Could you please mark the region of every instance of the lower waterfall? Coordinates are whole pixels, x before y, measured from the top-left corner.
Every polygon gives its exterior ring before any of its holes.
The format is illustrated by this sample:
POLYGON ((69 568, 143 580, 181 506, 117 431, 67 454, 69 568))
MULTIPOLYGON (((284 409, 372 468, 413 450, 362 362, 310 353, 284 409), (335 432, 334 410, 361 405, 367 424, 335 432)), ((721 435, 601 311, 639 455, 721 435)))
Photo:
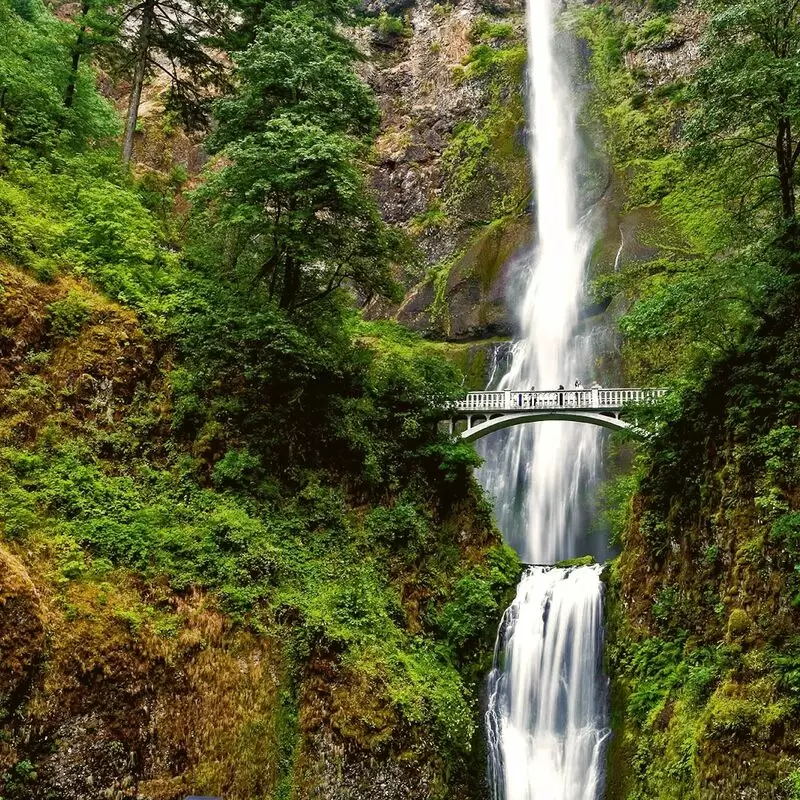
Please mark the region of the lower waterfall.
POLYGON ((602 675, 602 587, 599 567, 560 568, 529 568, 518 587, 516 599, 504 615, 495 650, 495 663, 488 682, 488 705, 486 717, 489 751, 489 773, 493 800, 596 800, 601 789, 603 745, 606 738, 606 683, 602 675))

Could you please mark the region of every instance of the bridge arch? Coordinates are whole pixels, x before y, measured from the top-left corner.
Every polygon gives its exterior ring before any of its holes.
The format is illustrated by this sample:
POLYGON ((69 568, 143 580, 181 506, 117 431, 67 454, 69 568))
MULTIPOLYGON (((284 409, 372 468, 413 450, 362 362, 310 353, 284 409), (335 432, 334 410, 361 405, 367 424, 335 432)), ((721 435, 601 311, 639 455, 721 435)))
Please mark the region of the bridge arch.
POLYGON ((563 410, 557 411, 536 411, 513 413, 489 419, 469 427, 459 435, 463 441, 473 442, 496 431, 517 425, 545 421, 569 421, 593 425, 614 430, 627 430, 640 437, 644 437, 644 432, 633 425, 615 416, 599 413, 563 410))

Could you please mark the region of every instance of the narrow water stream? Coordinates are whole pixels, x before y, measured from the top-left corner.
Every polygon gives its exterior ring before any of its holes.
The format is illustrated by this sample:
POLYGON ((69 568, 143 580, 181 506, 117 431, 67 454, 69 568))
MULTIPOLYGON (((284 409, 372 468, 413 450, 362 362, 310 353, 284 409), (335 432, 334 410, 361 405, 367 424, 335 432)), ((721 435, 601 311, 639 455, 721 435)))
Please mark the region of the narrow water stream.
MULTIPOLYGON (((598 800, 602 791, 603 744, 607 736, 606 683, 601 670, 602 636, 602 586, 598 567, 555 568, 533 567, 526 572, 498 633, 494 670, 490 676, 487 721, 490 779, 495 800, 598 800)), ((575 101, 567 62, 553 24, 560 0, 527 0, 530 145, 536 200, 536 252, 521 274, 524 291, 519 293, 515 310, 521 334, 513 346, 511 363, 498 388, 514 390, 569 388, 580 378, 587 386, 594 377, 590 335, 579 331, 579 309, 592 238, 590 214, 581 216, 577 184, 579 153, 575 101)), ((480 447, 485 461, 478 478, 494 498, 498 525, 526 563, 550 564, 579 555, 607 556, 605 548, 591 532, 593 490, 600 478, 605 433, 593 426, 564 422, 546 422, 514 427, 485 439, 480 447)))

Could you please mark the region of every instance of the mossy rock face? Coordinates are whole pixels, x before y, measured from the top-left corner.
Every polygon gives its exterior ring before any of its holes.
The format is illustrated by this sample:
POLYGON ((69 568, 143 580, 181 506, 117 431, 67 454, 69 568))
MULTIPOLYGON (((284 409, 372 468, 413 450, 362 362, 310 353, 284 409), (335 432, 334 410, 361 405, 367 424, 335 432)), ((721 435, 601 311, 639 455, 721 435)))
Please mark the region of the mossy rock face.
POLYGON ((729 641, 743 638, 751 628, 753 622, 747 612, 742 609, 736 608, 731 611, 728 621, 727 633, 729 641))
POLYGON ((482 230, 449 272, 445 294, 449 324, 449 337, 456 340, 483 338, 491 336, 509 336, 513 330, 507 301, 512 273, 514 255, 530 244, 532 233, 532 224, 528 215, 517 218, 495 221, 482 230))
POLYGON ((18 268, 0 261, 0 391, 0 416, 4 417, 0 429, 0 438, 27 439, 33 437, 49 414, 60 411, 70 413, 78 424, 92 419, 109 425, 118 416, 123 404, 131 399, 139 382, 151 375, 153 351, 142 330, 136 314, 109 300, 84 282, 64 275, 46 285, 18 268))
POLYGON ((506 300, 512 275, 513 256, 530 244, 532 225, 528 216, 493 221, 478 231, 458 258, 450 265, 439 266, 425 282, 411 291, 395 317, 400 322, 431 337, 457 341, 471 341, 511 335, 512 323, 506 300))
MULTIPOLYGON (((493 221, 479 230, 458 257, 450 264, 439 265, 426 279, 409 291, 404 301, 393 315, 397 321, 431 338, 465 342, 511 335, 512 323, 506 299, 512 274, 513 256, 531 243, 532 223, 528 216, 493 221)), ((378 310, 367 315, 371 317, 381 316, 378 310)))
POLYGON ((504 342, 500 339, 490 339, 472 342, 452 343, 443 343, 439 345, 442 354, 458 366, 464 374, 464 388, 470 391, 480 391, 486 387, 493 359, 493 351, 504 342))
POLYGON ((20 699, 40 657, 44 645, 45 629, 42 606, 36 589, 23 565, 7 550, 0 546, 0 717, 6 712, 10 712, 20 699))
POLYGON ((555 567, 560 568, 568 568, 593 566, 597 563, 594 557, 590 555, 583 556, 561 561, 556 564, 555 567))
POLYGON ((609 800, 693 798, 697 800, 788 800, 795 797, 800 756, 796 678, 800 658, 797 530, 799 465, 795 375, 800 343, 797 292, 790 292, 776 316, 709 372, 653 448, 621 540, 624 548, 615 568, 619 589, 608 593, 606 636, 615 734, 609 757, 609 800), (767 496, 783 505, 775 522, 766 519, 762 504, 767 496))

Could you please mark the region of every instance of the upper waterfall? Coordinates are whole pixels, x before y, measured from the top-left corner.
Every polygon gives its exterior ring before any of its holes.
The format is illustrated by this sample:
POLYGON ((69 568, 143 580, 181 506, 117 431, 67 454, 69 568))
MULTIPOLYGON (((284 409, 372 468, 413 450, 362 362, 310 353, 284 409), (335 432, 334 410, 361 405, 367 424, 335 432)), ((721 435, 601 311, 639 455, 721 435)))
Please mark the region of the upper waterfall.
MULTIPOLYGON (((576 126, 577 110, 565 53, 555 29, 555 4, 549 0, 527 1, 529 116, 532 131, 529 147, 534 180, 536 220, 536 243, 533 258, 521 267, 525 291, 511 300, 521 333, 513 345, 511 367, 500 382, 499 389, 553 389, 562 384, 569 388, 579 379, 587 383, 594 375, 590 339, 578 330, 579 307, 592 240, 591 215, 579 216, 578 172, 580 151, 576 126)), ((600 469, 603 439, 599 430, 571 423, 543 422, 535 432, 525 425, 503 434, 503 442, 480 447, 485 463, 479 477, 495 500, 499 526, 525 562, 548 563, 590 552, 604 558, 607 548, 590 545, 586 537, 574 533, 588 528, 592 489, 600 469)))

